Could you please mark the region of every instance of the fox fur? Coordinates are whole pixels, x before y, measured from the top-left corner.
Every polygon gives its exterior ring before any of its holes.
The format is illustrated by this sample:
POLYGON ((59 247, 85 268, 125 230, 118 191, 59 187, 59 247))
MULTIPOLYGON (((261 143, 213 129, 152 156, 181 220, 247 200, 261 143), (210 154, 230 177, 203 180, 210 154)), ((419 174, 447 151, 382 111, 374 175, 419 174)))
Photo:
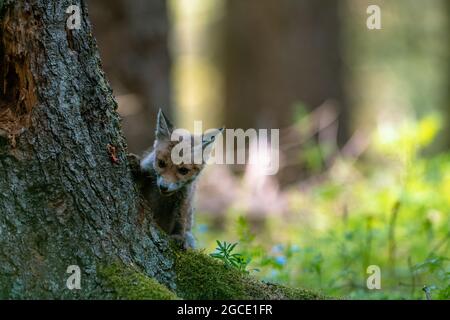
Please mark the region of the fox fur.
MULTIPOLYGON (((205 165, 204 161, 200 164, 186 163, 176 164, 172 162, 171 155, 172 150, 180 141, 171 141, 171 137, 174 127, 161 110, 159 110, 156 129, 156 136, 152 150, 141 159, 140 164, 140 172, 143 180, 142 187, 142 191, 153 212, 155 221, 163 231, 168 234, 184 248, 195 248, 195 240, 192 232, 194 208, 193 203, 196 183, 205 165)), ((202 148, 204 148, 213 142, 216 136, 221 133, 222 129, 218 129, 208 140, 202 140, 202 148)))

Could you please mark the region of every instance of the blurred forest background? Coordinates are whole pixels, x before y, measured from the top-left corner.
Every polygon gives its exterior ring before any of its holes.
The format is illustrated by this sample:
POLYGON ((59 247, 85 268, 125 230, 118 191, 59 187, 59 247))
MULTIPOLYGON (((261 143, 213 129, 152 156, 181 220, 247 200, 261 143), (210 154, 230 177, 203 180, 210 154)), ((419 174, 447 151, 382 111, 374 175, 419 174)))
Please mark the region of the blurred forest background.
POLYGON ((317 289, 332 295, 354 298, 448 299, 450 295, 449 239, 450 235, 450 43, 450 2, 445 0, 373 0, 277 0, 133 0, 90 0, 89 10, 104 69, 116 95, 130 152, 140 154, 151 146, 157 110, 161 107, 179 127, 193 129, 193 120, 203 120, 205 129, 224 125, 228 128, 280 128, 280 170, 276 176, 261 176, 257 166, 213 165, 207 168, 198 188, 195 233, 200 247, 212 254, 219 242, 237 243, 232 252, 240 254, 239 267, 267 281, 317 289), (368 30, 366 9, 372 3, 381 7, 382 30, 368 30), (378 265, 381 269, 382 290, 367 290, 368 265, 378 265))

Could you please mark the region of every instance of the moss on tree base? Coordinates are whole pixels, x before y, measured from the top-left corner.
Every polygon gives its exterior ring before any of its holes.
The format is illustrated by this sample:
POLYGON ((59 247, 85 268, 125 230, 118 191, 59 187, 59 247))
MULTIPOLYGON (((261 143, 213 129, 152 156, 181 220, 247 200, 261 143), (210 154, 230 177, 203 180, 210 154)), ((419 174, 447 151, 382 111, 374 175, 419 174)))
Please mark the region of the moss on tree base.
POLYGON ((233 268, 227 267, 221 262, 195 250, 183 251, 176 252, 176 260, 175 265, 177 277, 177 295, 185 299, 290 299, 309 300, 326 299, 322 294, 302 289, 291 288, 280 285, 265 283, 258 280, 233 268))
POLYGON ((227 267, 223 263, 195 250, 175 251, 176 289, 174 293, 166 287, 133 266, 127 266, 116 263, 99 269, 99 275, 111 291, 114 298, 121 299, 218 299, 230 300, 239 299, 281 299, 314 300, 326 299, 328 298, 316 292, 303 289, 286 287, 281 285, 262 282, 235 269, 227 267))
POLYGON ((177 299, 176 294, 172 292, 166 287, 158 282, 154 279, 146 275, 135 267, 133 266, 127 266, 117 263, 107 266, 101 267, 98 271, 99 276, 104 280, 105 286, 111 290, 114 298, 119 299, 129 299, 134 300, 143 299, 170 300, 177 299))

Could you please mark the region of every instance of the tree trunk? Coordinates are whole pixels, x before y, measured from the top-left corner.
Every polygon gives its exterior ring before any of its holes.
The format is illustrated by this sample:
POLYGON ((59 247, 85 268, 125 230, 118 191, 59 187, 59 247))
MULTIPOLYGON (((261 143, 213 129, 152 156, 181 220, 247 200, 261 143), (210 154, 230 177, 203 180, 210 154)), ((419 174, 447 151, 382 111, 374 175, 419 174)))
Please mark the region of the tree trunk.
POLYGON ((343 87, 340 36, 339 7, 338 1, 289 0, 274 1, 270 0, 231 0, 226 2, 226 19, 225 74, 226 116, 225 123, 227 127, 254 128, 282 128, 292 124, 295 104, 303 103, 310 109, 316 108, 327 100, 333 101, 340 114, 339 140, 344 143, 348 137, 348 114, 343 87))
POLYGON ((107 296, 97 280, 98 261, 106 262, 110 258, 118 258, 124 263, 134 263, 145 272, 170 287, 174 287, 173 259, 168 253, 168 243, 151 226, 147 217, 139 207, 138 191, 133 182, 126 157, 126 144, 120 132, 120 124, 112 94, 104 76, 84 4, 79 7, 82 11, 81 27, 78 31, 66 29, 66 9, 71 5, 70 1, 41 1, 5 2, 3 9, 3 16, 0 29, 2 58, 1 65, 3 96, 2 115, 2 128, 9 136, 1 142, 0 157, 1 172, 0 179, 0 260, 0 284, 2 295, 14 297, 99 297, 107 296), (78 265, 83 272, 83 290, 70 291, 66 287, 68 265, 78 265))
POLYGON ((314 293, 261 283, 239 272, 226 268, 220 263, 196 251, 179 251, 151 221, 150 209, 143 203, 132 173, 132 166, 137 164, 128 161, 126 144, 121 134, 120 122, 111 90, 101 69, 98 52, 88 19, 85 2, 81 0, 81 29, 69 30, 66 26, 66 10, 74 1, 35 0, 13 1, 0 1, 0 73, 1 77, 0 120, 0 298, 172 298, 176 296, 189 298, 319 298, 314 293), (66 282, 70 274, 66 273, 68 265, 78 265, 81 270, 81 289, 68 290, 66 282))

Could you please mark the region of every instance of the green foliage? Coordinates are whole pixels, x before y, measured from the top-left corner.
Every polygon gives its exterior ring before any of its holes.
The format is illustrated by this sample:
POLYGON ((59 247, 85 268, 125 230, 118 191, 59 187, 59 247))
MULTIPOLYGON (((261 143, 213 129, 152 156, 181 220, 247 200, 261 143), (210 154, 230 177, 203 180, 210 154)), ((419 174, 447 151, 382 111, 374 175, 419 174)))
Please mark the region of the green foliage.
POLYGON ((233 244, 225 242, 221 243, 218 239, 217 242, 216 240, 218 246, 215 252, 209 255, 214 258, 216 258, 224 262, 226 266, 233 267, 245 273, 249 273, 246 268, 250 262, 251 258, 245 258, 242 254, 238 253, 233 253, 234 248, 236 247, 238 243, 233 243, 233 244))
MULTIPOLYGON (((232 206, 227 216, 226 229, 198 234, 200 244, 212 249, 215 238, 239 241, 239 254, 250 259, 246 269, 256 268, 261 271, 254 275, 262 280, 294 286, 319 289, 328 295, 372 299, 450 299, 450 275, 449 247, 450 241, 450 153, 426 155, 425 151, 438 134, 441 123, 436 115, 431 115, 417 121, 411 119, 395 124, 383 123, 370 137, 370 144, 363 158, 356 161, 342 157, 322 175, 321 181, 312 183, 301 189, 294 187, 283 191, 283 196, 287 199, 288 209, 282 216, 275 213, 266 219, 264 227, 254 225, 246 216, 246 211, 232 206), (366 285, 367 269, 372 264, 381 268, 381 290, 369 290, 366 285)), ((207 215, 199 215, 200 220, 208 224, 207 215)))

